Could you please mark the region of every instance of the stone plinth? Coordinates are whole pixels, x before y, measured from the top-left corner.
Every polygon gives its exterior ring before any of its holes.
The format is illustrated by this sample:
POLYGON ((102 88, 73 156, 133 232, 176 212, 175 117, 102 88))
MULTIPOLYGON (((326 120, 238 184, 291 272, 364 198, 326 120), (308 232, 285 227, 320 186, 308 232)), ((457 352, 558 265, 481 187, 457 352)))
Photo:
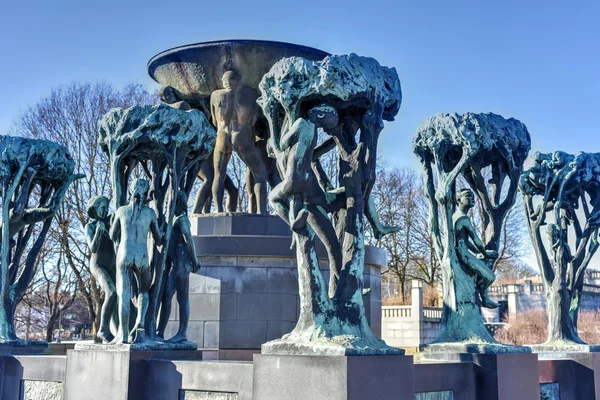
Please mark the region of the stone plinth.
MULTIPOLYGON (((299 303, 296 256, 295 251, 290 249, 291 241, 290 229, 279 217, 247 214, 216 214, 204 216, 194 216, 190 218, 198 257, 202 265, 199 273, 190 275, 190 297, 191 309, 188 336, 189 340, 198 344, 198 349, 203 351, 206 358, 252 360, 252 354, 259 353, 262 343, 279 338, 294 329, 299 313, 299 303)), ((386 265, 386 255, 382 249, 366 246, 364 284, 372 290, 364 298, 366 311, 372 330, 378 337, 381 333, 381 284, 380 269, 386 265)), ((174 299, 170 322, 165 333, 167 339, 176 332, 178 325, 178 307, 174 299)), ((329 278, 328 261, 324 246, 318 242, 318 254, 325 279, 329 278)))
POLYGON ((476 400, 476 377, 475 370, 476 366, 470 362, 449 362, 445 363, 416 363, 414 366, 414 388, 416 400, 426 400, 430 398, 437 399, 444 399, 442 393, 452 393, 450 399, 455 400, 476 400))
POLYGON ((66 356, 38 355, 6 355, 0 355, 0 399, 7 399, 63 400, 63 385, 65 380, 66 360, 66 356))
POLYGON ((539 360, 539 371, 540 383, 558 383, 560 396, 560 399, 592 400, 600 398, 600 353, 584 353, 548 352, 538 354, 539 360))
POLYGON ((180 359, 185 358, 201 360, 201 352, 179 350, 171 351, 83 350, 75 349, 67 351, 67 360, 65 394, 65 400, 95 399, 128 400, 141 400, 154 398, 145 396, 152 361, 159 360, 180 359))
POLYGON ((408 356, 314 356, 256 355, 254 359, 253 400, 372 400, 377 399, 414 400, 413 383, 414 379, 412 357, 408 356))
MULTIPOLYGON (((429 363, 437 362, 442 363, 460 362, 472 364, 475 387, 475 399, 480 400, 538 400, 540 395, 538 359, 536 354, 525 353, 478 354, 466 353, 425 353, 421 361, 429 363)), ((419 388, 431 387, 432 386, 421 381, 419 388)), ((461 399, 470 399, 466 393, 461 399)), ((422 371, 418 376, 423 377, 422 371)))

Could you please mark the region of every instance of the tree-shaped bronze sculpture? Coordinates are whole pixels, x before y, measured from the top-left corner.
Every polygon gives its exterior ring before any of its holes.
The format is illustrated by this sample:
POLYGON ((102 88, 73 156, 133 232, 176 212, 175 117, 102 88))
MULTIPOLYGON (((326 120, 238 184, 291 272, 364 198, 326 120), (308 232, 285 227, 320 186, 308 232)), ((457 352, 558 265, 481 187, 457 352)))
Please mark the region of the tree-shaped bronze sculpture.
POLYGON ((530 168, 522 173, 519 187, 523 197, 529 231, 544 282, 549 324, 548 341, 539 348, 581 351, 590 349, 578 335, 577 320, 584 280, 584 272, 598 248, 598 231, 600 219, 600 153, 579 153, 572 155, 560 151, 550 154, 537 153, 533 156, 530 168))
POLYGON ((53 220, 70 184, 84 175, 73 175, 75 164, 65 147, 48 141, 6 136, 0 136, 0 196, 2 200, 2 219, 0 223, 1 238, 0 245, 0 344, 12 346, 23 346, 34 344, 17 338, 14 327, 14 314, 16 306, 22 298, 34 275, 37 257, 41 250, 53 220))
MULTIPOLYGON (((153 106, 135 106, 126 110, 114 109, 101 119, 99 143, 110 159, 115 208, 120 216, 120 227, 111 227, 112 239, 127 238, 126 234, 119 234, 118 229, 135 229, 126 225, 131 219, 128 213, 133 213, 144 226, 138 228, 147 234, 151 229, 155 240, 148 264, 151 282, 141 282, 145 293, 140 293, 136 302, 141 311, 147 310, 145 321, 137 321, 140 328, 129 337, 122 332, 117 337, 120 343, 135 342, 141 346, 156 347, 157 319, 169 270, 165 270, 166 260, 170 245, 178 190, 189 194, 201 164, 209 156, 214 144, 215 132, 202 112, 197 110, 185 111, 165 105, 153 106), (147 179, 138 179, 133 187, 130 202, 127 197, 127 189, 135 170, 147 179), (147 198, 150 202, 159 232, 155 232, 153 218, 144 205, 147 198)), ((128 302, 127 294, 117 288, 120 303, 128 302)), ((117 266, 120 262, 119 254, 125 257, 128 250, 117 249, 117 266)), ((188 342, 170 344, 175 348, 191 347, 188 342)), ((133 269, 144 269, 146 262, 140 261, 141 266, 134 265, 133 269)), ((145 272, 133 271, 144 280, 145 272)), ((127 314, 128 307, 121 307, 123 313, 127 314)), ((126 324, 121 324, 123 332, 127 330, 126 324)), ((140 253, 140 259, 149 256, 140 253)), ((124 315, 124 319, 129 319, 129 315, 124 315)), ((132 251, 137 251, 132 244, 132 251)), ((127 245, 120 242, 119 246, 127 245)))
POLYGON ((390 348, 373 334, 366 319, 362 296, 364 261, 364 215, 373 211, 368 207, 371 189, 376 177, 376 148, 384 120, 392 120, 397 113, 401 102, 400 82, 394 69, 382 67, 375 59, 353 55, 346 56, 329 56, 319 63, 296 57, 281 59, 261 80, 259 102, 269 122, 271 134, 268 144, 269 152, 276 160, 283 182, 274 188, 270 197, 273 207, 291 227, 297 255, 300 297, 300 314, 298 323, 290 334, 262 346, 262 353, 281 354, 402 354, 402 350, 390 348), (338 149, 339 176, 317 178, 311 164, 334 146, 338 149), (315 247, 315 234, 320 238, 329 253, 330 273, 329 291, 321 274, 315 247), (317 147, 317 131, 320 127, 331 137, 317 147), (322 183, 337 177, 336 190, 322 183))
POLYGON ((521 171, 530 148, 530 136, 524 124, 514 119, 506 119, 494 114, 468 114, 441 114, 429 118, 419 127, 413 142, 413 149, 424 169, 426 192, 430 207, 429 224, 435 239, 436 254, 442 265, 444 300, 441 331, 435 343, 444 344, 438 348, 435 344, 431 349, 455 349, 459 351, 478 352, 513 351, 520 350, 499 345, 485 327, 480 309, 482 305, 492 308, 496 305, 487 298, 486 289, 495 279, 491 270, 499 248, 503 222, 514 203, 521 171), (482 204, 485 236, 482 241, 474 230, 466 212, 472 207, 472 192, 464 190, 457 192, 456 181, 462 175, 482 204))

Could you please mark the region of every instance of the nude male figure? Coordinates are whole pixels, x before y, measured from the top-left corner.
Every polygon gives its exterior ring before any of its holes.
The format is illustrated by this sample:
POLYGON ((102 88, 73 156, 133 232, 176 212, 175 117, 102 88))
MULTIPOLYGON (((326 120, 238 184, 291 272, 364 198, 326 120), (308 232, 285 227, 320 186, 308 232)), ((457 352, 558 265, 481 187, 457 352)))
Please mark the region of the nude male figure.
POLYGON ((112 216, 108 215, 109 200, 104 196, 97 196, 90 199, 87 206, 87 211, 90 221, 86 226, 86 238, 91 254, 89 264, 92 274, 99 284, 104 294, 104 300, 101 311, 101 321, 99 330, 96 336, 104 343, 108 343, 112 341, 114 337, 110 330, 110 322, 117 299, 117 294, 115 285, 116 273, 116 257, 113 243, 109 236, 110 220, 112 216))
POLYGON ((217 127, 217 138, 214 151, 214 179, 212 189, 213 200, 217 212, 223 212, 224 187, 227 169, 232 151, 236 151, 242 160, 249 168, 254 178, 254 186, 248 189, 257 197, 258 214, 267 214, 267 198, 266 194, 267 182, 267 171, 259 149, 256 145, 253 126, 256 122, 258 114, 258 106, 255 102, 259 95, 255 90, 241 85, 241 79, 236 71, 226 71, 222 77, 223 89, 215 90, 210 96, 211 116, 212 123, 217 127))
POLYGON ((138 310, 136 323, 132 332, 136 335, 135 342, 140 344, 145 338, 144 323, 149 302, 149 290, 152 278, 150 269, 148 251, 148 235, 151 231, 155 243, 161 245, 163 240, 159 229, 156 214, 151 208, 145 205, 147 200, 150 183, 146 180, 140 178, 134 181, 133 190, 129 204, 119 207, 115 214, 113 224, 110 230, 110 237, 117 244, 116 264, 117 268, 116 275, 116 283, 118 295, 119 319, 119 329, 113 343, 127 343, 129 339, 129 322, 131 297, 130 270, 135 275, 139 291, 137 304, 138 310))
MULTIPOLYGON (((193 213, 198 214, 205 214, 210 213, 210 201, 214 177, 214 167, 213 154, 211 153, 210 157, 203 162, 198 173, 198 179, 202 182, 202 186, 199 191, 196 198, 193 213)), ((193 108, 185 101, 180 100, 175 91, 171 86, 164 86, 159 91, 159 98, 165 103, 174 108, 185 111, 189 111, 193 108)), ((226 174, 224 182, 224 190, 227 194, 227 203, 226 208, 227 212, 233 212, 237 211, 237 206, 239 193, 237 188, 229 176, 226 174)))
POLYGON ((475 230, 468 215, 468 211, 475 205, 474 195, 472 191, 468 189, 461 189, 456 196, 456 203, 457 209, 453 215, 453 221, 455 233, 456 247, 456 253, 459 261, 462 266, 477 277, 477 287, 482 302, 482 306, 491 309, 499 307, 499 304, 492 301, 488 295, 487 289, 495 281, 495 275, 486 262, 478 257, 486 258, 491 261, 495 260, 498 256, 497 252, 485 249, 485 247, 475 230))
POLYGON ((174 89, 170 86, 164 86, 159 89, 158 95, 161 100, 172 107, 184 111, 189 111, 193 108, 185 101, 180 100, 176 94, 174 89))
POLYGON ((325 193, 320 186, 316 177, 312 170, 313 155, 318 139, 317 128, 330 129, 338 124, 338 114, 334 108, 325 104, 312 108, 308 113, 308 120, 299 117, 289 129, 284 132, 279 140, 273 137, 273 145, 278 151, 282 167, 282 182, 272 189, 269 197, 272 205, 279 216, 295 231, 305 228, 308 219, 310 225, 324 244, 328 252, 330 271, 329 296, 334 297, 342 265, 342 250, 335 231, 327 215, 329 211, 329 204, 325 193), (291 196, 292 200, 287 202, 291 196))
POLYGON ((189 291, 189 276, 191 272, 197 272, 200 268, 191 231, 191 224, 187 215, 187 195, 180 190, 177 195, 175 214, 167 261, 170 266, 165 292, 161 303, 160 316, 157 335, 164 338, 164 332, 168 322, 173 297, 176 293, 179 307, 179 325, 178 332, 168 341, 172 343, 179 343, 187 341, 187 330, 190 312, 189 291))
MULTIPOLYGON (((210 213, 211 207, 212 188, 214 180, 214 164, 213 157, 214 153, 211 153, 208 159, 203 162, 198 173, 198 179, 203 183, 197 194, 193 209, 193 214, 206 214, 210 213)), ((228 212, 236 212, 237 210, 239 195, 239 191, 230 177, 226 174, 224 182, 224 190, 227 194, 227 201, 224 209, 228 212)))

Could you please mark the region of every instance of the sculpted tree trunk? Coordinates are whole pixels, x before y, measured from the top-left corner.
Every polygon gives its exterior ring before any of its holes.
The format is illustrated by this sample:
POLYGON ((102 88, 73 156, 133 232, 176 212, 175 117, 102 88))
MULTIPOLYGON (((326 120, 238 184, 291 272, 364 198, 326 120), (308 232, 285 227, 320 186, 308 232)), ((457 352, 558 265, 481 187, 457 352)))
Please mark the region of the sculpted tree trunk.
POLYGON ((14 315, 17 304, 22 298, 34 275, 37 257, 44 243, 53 219, 69 185, 75 180, 84 177, 80 175, 73 175, 74 163, 67 151, 64 147, 48 141, 5 136, 0 136, 0 153, 2 157, 0 168, 0 195, 2 199, 2 221, 0 227, 2 234, 0 266, 0 342, 18 346, 31 344, 17 339, 14 327, 14 315), (38 188, 37 207, 30 209, 29 204, 36 187, 38 188))
MULTIPOLYGON (((214 144, 215 133, 203 113, 197 110, 184 111, 165 105, 157 106, 135 106, 125 110, 117 108, 110 111, 100 122, 100 147, 108 154, 111 165, 111 173, 116 210, 127 203, 127 187, 135 172, 140 170, 150 182, 150 193, 158 228, 160 241, 154 240, 150 266, 151 282, 148 292, 148 306, 141 334, 143 338, 136 338, 135 342, 143 346, 155 344, 159 306, 165 287, 165 280, 170 272, 167 268, 166 260, 171 240, 177 195, 179 189, 187 195, 198 172, 200 163, 209 156, 214 144)), ((120 302, 129 301, 129 294, 117 291, 120 302)), ((127 276, 119 276, 119 268, 117 264, 117 279, 127 279, 127 276)), ((119 319, 129 319, 130 315, 120 315, 119 319)), ((127 342, 128 338, 122 337, 123 342, 127 342)), ((191 345, 188 341, 185 346, 191 345)))
POLYGON ((433 237, 437 256, 441 266, 444 291, 444 303, 440 335, 434 343, 459 343, 465 351, 508 351, 503 347, 498 345, 486 328, 481 313, 481 305, 491 308, 498 307, 488 298, 487 289, 495 279, 492 267, 497 258, 504 219, 514 203, 519 174, 530 147, 529 133, 524 125, 515 119, 507 120, 495 114, 467 114, 462 115, 454 114, 442 114, 429 118, 419 128, 413 142, 413 149, 423 166, 426 194, 429 204, 429 224, 433 237), (467 213, 474 204, 470 190, 457 190, 456 181, 460 175, 465 179, 482 204, 485 237, 483 241, 473 227, 467 213), (492 179, 485 182, 483 170, 490 168, 492 179))
POLYGON ((377 142, 384 120, 392 120, 399 108, 401 99, 400 84, 394 69, 382 67, 373 59, 352 55, 348 56, 330 56, 319 62, 312 62, 299 57, 282 59, 264 76, 260 84, 261 96, 258 101, 268 119, 271 135, 267 146, 275 158, 283 181, 271 191, 270 200, 275 211, 290 225, 297 254, 300 298, 299 322, 291 333, 261 346, 264 354, 328 354, 332 355, 403 354, 403 350, 390 348, 373 334, 366 318, 362 295, 365 253, 364 220, 366 215, 379 235, 387 234, 398 228, 381 226, 370 201, 370 195, 375 179, 377 142), (338 185, 330 185, 331 179, 320 166, 319 158, 335 147, 338 151, 338 185), (315 247, 315 234, 327 248, 330 270, 329 291, 321 273, 315 247), (323 129, 331 138, 318 146, 318 129, 323 129))
POLYGON ((529 231, 543 279, 547 302, 549 329, 548 339, 544 346, 568 348, 578 348, 586 343, 579 337, 577 330, 577 318, 585 271, 598 247, 598 232, 600 217, 600 158, 597 154, 587 153, 579 153, 572 155, 561 152, 550 154, 536 153, 530 168, 522 173, 519 188, 523 195, 525 210, 529 231), (574 251, 571 250, 570 243, 575 243, 574 251), (568 239, 574 234, 574 242, 568 239))

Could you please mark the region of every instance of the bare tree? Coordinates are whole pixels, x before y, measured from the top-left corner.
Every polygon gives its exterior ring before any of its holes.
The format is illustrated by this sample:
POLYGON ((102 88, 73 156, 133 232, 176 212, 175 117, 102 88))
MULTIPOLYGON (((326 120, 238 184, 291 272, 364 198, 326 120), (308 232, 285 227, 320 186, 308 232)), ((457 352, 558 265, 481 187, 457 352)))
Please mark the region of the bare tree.
POLYGON ((66 310, 72 305, 76 297, 77 291, 77 281, 75 276, 69 269, 65 262, 64 249, 59 246, 59 253, 55 263, 41 261, 40 269, 45 282, 43 289, 46 308, 48 317, 46 327, 46 339, 49 343, 54 340, 53 333, 62 314, 66 310))
POLYGON ((398 225, 399 230, 378 240, 369 234, 369 244, 384 248, 388 255, 388 267, 384 272, 384 280, 386 274, 391 275, 392 282, 397 282, 400 297, 406 302, 409 284, 412 279, 420 279, 425 281, 428 285, 433 286, 438 274, 438 264, 431 252, 430 232, 427 228, 427 214, 428 210, 424 204, 424 196, 421 180, 414 170, 406 168, 402 169, 393 168, 379 171, 377 180, 374 186, 372 194, 375 201, 381 222, 385 225, 398 225))

